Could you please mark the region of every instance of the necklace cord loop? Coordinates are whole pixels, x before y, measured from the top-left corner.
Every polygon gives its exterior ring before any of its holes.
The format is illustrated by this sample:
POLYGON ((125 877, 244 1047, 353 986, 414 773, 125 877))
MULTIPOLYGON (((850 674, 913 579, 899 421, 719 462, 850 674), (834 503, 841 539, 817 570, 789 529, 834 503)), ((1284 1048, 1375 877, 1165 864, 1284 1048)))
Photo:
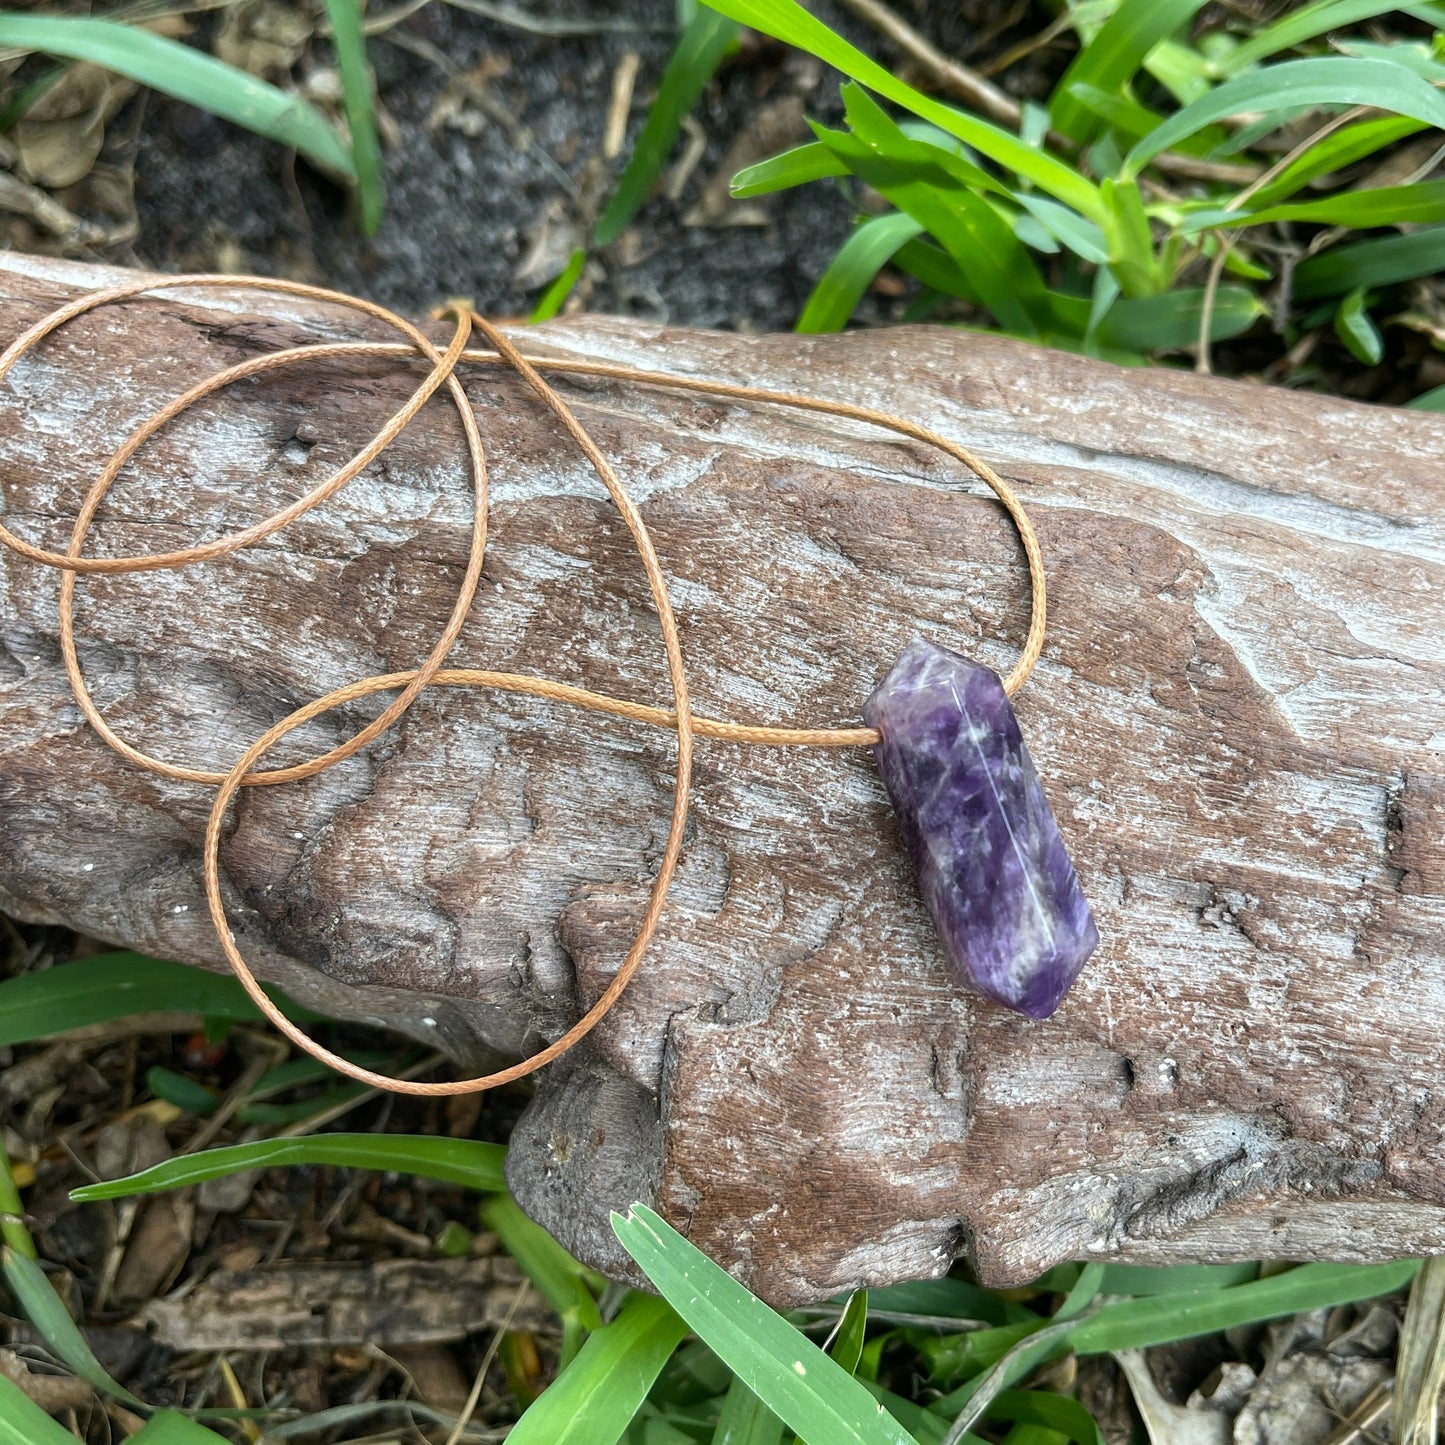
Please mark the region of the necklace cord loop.
POLYGON ((24 558, 60 571, 59 632, 65 670, 79 708, 103 740, 125 759, 161 777, 215 787, 203 848, 203 875, 209 909, 226 961, 263 1016, 298 1048, 351 1079, 393 1092, 444 1097, 488 1089, 525 1077, 572 1048, 604 1018, 624 991, 656 933, 681 854, 690 796, 695 738, 701 737, 760 746, 867 747, 879 739, 871 728, 778 728, 738 724, 693 715, 678 628, 664 574, 642 515, 604 454, 542 372, 594 377, 757 405, 773 405, 866 423, 936 448, 963 464, 993 491, 1019 532, 1032 585, 1030 625, 1020 657, 1002 684, 1010 696, 1018 691, 1040 657, 1046 624, 1046 593, 1041 548, 1032 524, 1012 488, 970 450, 906 418, 844 402, 593 361, 523 355, 497 327, 460 301, 443 308, 456 327, 443 351, 411 323, 373 302, 302 283, 266 278, 201 274, 126 283, 82 296, 37 321, 0 354, 0 381, 28 352, 69 321, 104 306, 176 289, 219 288, 291 295, 356 311, 390 327, 403 342, 318 342, 260 355, 206 378, 148 418, 114 451, 83 500, 64 554, 28 543, 0 523, 0 543, 24 558), (480 687, 526 694, 663 728, 677 736, 677 756, 668 836, 644 914, 627 954, 604 991, 571 1028, 537 1053, 484 1077, 438 1082, 399 1080, 359 1066, 310 1039, 268 996, 242 957, 226 913, 218 861, 223 828, 232 801, 242 787, 273 785, 313 777, 359 752, 397 721, 426 688, 434 686, 480 687), (118 736, 101 713, 85 681, 75 641, 74 604, 77 576, 175 569, 237 552, 266 538, 330 498, 375 460, 443 387, 460 419, 471 470, 474 502, 468 561, 446 625, 419 668, 360 679, 301 706, 263 733, 225 773, 174 764, 151 756, 118 736), (479 585, 487 543, 488 478, 475 412, 455 372, 461 364, 511 368, 555 417, 597 473, 630 533, 657 611, 674 706, 651 706, 539 677, 443 665, 466 622, 479 585), (348 462, 299 498, 257 523, 187 549, 128 557, 88 557, 83 548, 99 508, 124 467, 153 436, 196 403, 237 381, 306 362, 362 357, 403 361, 418 354, 431 368, 410 397, 348 462), (302 762, 267 770, 257 767, 279 741, 309 721, 357 700, 388 690, 398 694, 372 721, 344 741, 302 762), (468 347, 475 331, 491 349, 468 347))

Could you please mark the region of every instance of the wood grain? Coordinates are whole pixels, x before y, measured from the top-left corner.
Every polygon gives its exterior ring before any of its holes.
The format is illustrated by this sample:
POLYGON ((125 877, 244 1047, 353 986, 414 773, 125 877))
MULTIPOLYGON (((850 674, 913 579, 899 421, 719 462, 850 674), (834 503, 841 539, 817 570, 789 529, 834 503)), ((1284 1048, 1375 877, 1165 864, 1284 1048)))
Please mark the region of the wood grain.
MULTIPOLYGON (((841 397, 915 416, 978 449, 1020 489, 1045 545, 1051 588, 1050 639, 1017 710, 1105 940, 1062 1011, 1039 1025, 955 992, 946 976, 868 756, 702 744, 688 848, 658 942, 624 1001, 587 1047, 546 1072, 515 1136, 509 1175, 524 1206, 589 1261, 620 1269, 606 1211, 646 1198, 772 1302, 799 1303, 851 1285, 936 1273, 965 1252, 990 1282, 1020 1282, 1062 1259, 1370 1258, 1445 1248, 1445 481, 1445 419, 1165 371, 1129 371, 1008 341, 940 329, 746 339, 587 317, 524 333, 531 347, 841 397)), ((631 938, 665 832, 672 750, 668 735, 515 698, 449 691, 427 695, 385 744, 307 784, 245 794, 223 860, 237 936, 263 972, 317 1007, 406 1028, 470 1065, 534 1048, 601 990, 631 938)), ((853 723, 864 695, 916 630, 1004 670, 1026 628, 1025 570, 1005 517, 944 461, 847 425, 587 381, 565 389, 641 503, 673 585, 698 710, 752 722, 853 723)), ((107 716, 167 757, 223 767, 273 719, 356 676, 414 665, 442 624, 465 551, 468 497, 455 417, 435 402, 387 455, 330 503, 246 554, 182 573, 83 581, 78 594, 82 656, 107 716)), ((0 905, 167 956, 215 964, 197 867, 206 793, 135 772, 107 752, 77 718, 56 654, 55 575, 0 557, 0 905)), ((516 381, 478 372, 468 378, 493 473, 493 530, 485 587, 456 659, 665 702, 667 674, 642 575, 599 485, 516 381)), ((185 384, 263 348, 355 332, 325 307, 210 294, 166 297, 76 322, 0 386, 0 483, 8 526, 60 546, 101 453, 185 384)), ((181 545, 261 516, 341 462, 403 397, 417 372, 355 363, 242 384, 143 452, 107 502, 94 546, 117 552, 181 545)), ((5 337, 110 271, 0 256, 5 337)), ((296 739, 310 751, 362 723, 357 707, 296 739)))

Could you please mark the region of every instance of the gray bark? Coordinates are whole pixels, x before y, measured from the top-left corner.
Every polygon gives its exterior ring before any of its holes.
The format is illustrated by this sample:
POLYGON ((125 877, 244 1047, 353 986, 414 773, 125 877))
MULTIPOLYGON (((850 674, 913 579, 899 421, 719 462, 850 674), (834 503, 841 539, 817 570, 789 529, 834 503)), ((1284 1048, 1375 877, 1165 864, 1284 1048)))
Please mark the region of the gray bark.
MULTIPOLYGON (((688 848, 661 932, 630 991, 593 1040, 544 1074, 514 1141, 509 1174, 522 1205, 591 1263, 619 1267, 606 1210, 646 1199, 770 1301, 795 1304, 853 1285, 936 1273, 966 1252, 987 1281, 1015 1284, 1068 1257, 1160 1262, 1268 1256, 1356 1259, 1445 1250, 1445 482, 1445 419, 1156 369, 1143 372, 944 328, 746 339, 588 317, 522 333, 528 346, 856 400, 919 418, 977 449, 1017 485, 1043 539, 1052 593, 1049 642, 1017 711, 1100 926, 1103 944, 1058 1016, 1036 1024, 959 993, 949 981, 867 754, 701 745, 688 848)), ((436 1041, 465 1068, 534 1049, 603 989, 636 927, 665 834, 674 749, 669 735, 508 696, 439 691, 424 698, 385 744, 307 784, 246 792, 222 858, 238 939, 263 972, 308 1004, 436 1041)), ((1027 624, 1026 578, 1016 540, 997 506, 945 460, 847 424, 580 380, 564 388, 642 506, 673 584, 698 711, 749 721, 853 724, 865 694, 916 630, 1004 670, 1027 624)), ((366 673, 414 666, 442 625, 465 553, 469 499, 455 416, 434 402, 389 453, 332 502, 246 554, 182 572, 81 582, 81 653, 102 708, 126 736, 170 757, 219 767, 298 703, 366 673)), ((208 794, 135 771, 102 747, 72 705, 56 650, 56 575, 3 556, 0 570, 0 906, 166 956, 217 965, 197 864, 208 794)), ((494 481, 487 582, 456 659, 666 702, 662 647, 639 567, 595 477, 514 379, 469 374, 494 481)), ((263 348, 355 332, 326 309, 278 298, 169 295, 75 323, 0 385, 0 482, 7 525, 59 547, 100 455, 185 384, 263 348)), ((183 545, 260 516, 343 460, 405 395, 418 372, 355 363, 242 384, 147 448, 106 503, 94 548, 131 552, 183 545)), ((0 259, 5 336, 111 272, 10 255, 0 259)), ((361 725, 364 704, 296 739, 309 753, 361 725)))

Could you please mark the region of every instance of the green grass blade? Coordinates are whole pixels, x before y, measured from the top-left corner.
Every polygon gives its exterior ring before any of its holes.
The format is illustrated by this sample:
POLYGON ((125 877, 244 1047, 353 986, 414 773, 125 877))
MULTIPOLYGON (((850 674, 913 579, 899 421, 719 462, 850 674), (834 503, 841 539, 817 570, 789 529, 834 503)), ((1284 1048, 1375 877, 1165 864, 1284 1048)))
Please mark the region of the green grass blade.
POLYGON ((1095 124, 1089 111, 1070 91, 1071 84, 1088 84, 1108 93, 1117 92, 1133 77, 1155 46, 1190 20, 1206 0, 1123 0, 1090 42, 1077 55, 1054 90, 1049 110, 1054 128, 1078 142, 1086 141, 1095 124))
POLYGON ((977 1376, 928 1406, 933 1413, 971 1423, 985 1413, 980 1401, 1012 1385, 1037 1364, 1070 1350, 1082 1355, 1153 1347, 1315 1309, 1330 1308, 1392 1293, 1408 1284, 1421 1265, 1417 1260, 1370 1266, 1322 1264, 1303 1265, 1271 1277, 1216 1290, 1196 1290, 1105 1303, 1081 1319, 1046 1326, 1020 1339, 983 1376, 977 1376))
POLYGON ((1107 1295, 1147 1296, 1221 1289, 1256 1280, 1260 1268, 1254 1263, 1237 1264, 1167 1266, 1162 1267, 1117 1265, 1106 1265, 1101 1293, 1107 1295))
POLYGON ((381 150, 374 98, 374 78, 367 54, 363 23, 364 0, 326 0, 326 9, 331 24, 333 45, 342 85, 342 97, 351 140, 351 154, 356 183, 360 226, 364 235, 374 235, 379 225, 384 204, 381 150))
POLYGON ((624 1248, 683 1319, 786 1424, 806 1440, 835 1445, 917 1445, 913 1439, 860 1384, 778 1314, 757 1299, 644 1205, 634 1205, 626 1218, 613 1213, 613 1229, 624 1248))
POLYGON ((352 159, 321 113, 306 101, 191 47, 139 28, 100 19, 34 15, 0 12, 0 46, 88 61, 293 148, 323 168, 351 181, 357 180, 352 159))
MULTIPOLYGON (((153 1012, 180 1012, 236 1020, 258 1020, 261 1015, 234 977, 127 952, 114 952, 61 964, 45 970, 0 981, 0 1046, 32 1041, 137 1014, 153 1012)), ((299 1022, 317 1022, 321 1016, 302 1009, 270 987, 266 991, 283 1006, 288 1016, 299 1022)))
MULTIPOLYGON (((1118 299, 1099 321, 1095 335, 1103 346, 1142 353, 1193 346, 1199 340, 1204 294, 1203 288, 1188 288, 1153 297, 1118 299)), ((1246 332, 1267 310, 1255 293, 1241 286, 1220 286, 1216 292, 1210 320, 1210 340, 1223 340, 1246 332)))
POLYGON ((124 1178, 87 1185, 72 1192, 72 1199, 83 1202, 140 1195, 181 1188, 252 1169, 301 1165, 329 1165, 402 1173, 433 1179, 484 1192, 504 1188, 505 1146, 472 1140, 420 1136, 336 1133, 288 1139, 274 1139, 213 1149, 174 1158, 124 1178))
POLYGON ((563 1321, 574 1332, 599 1330, 602 1323, 596 1301, 584 1280, 584 1269, 548 1232, 525 1215, 510 1194, 498 1194, 484 1203, 480 1212, 483 1223, 497 1233, 504 1247, 563 1321))
POLYGON ((146 1087, 151 1094, 188 1114, 204 1117, 215 1111, 221 1101, 221 1094, 189 1077, 159 1066, 154 1066, 147 1070, 145 1077, 146 1087))
POLYGON ((850 1298, 840 1321, 836 1335, 828 1353, 837 1364, 851 1375, 856 1375, 864 1348, 868 1311, 868 1293, 866 1289, 855 1290, 850 1298))
POLYGON ((1210 123, 1245 112, 1275 113, 1305 107, 1366 105, 1438 126, 1445 126, 1445 97, 1413 73, 1385 62, 1343 56, 1291 61, 1235 77, 1173 115, 1130 150, 1125 160, 1125 174, 1135 176, 1155 157, 1210 123))
POLYGON ((665 68, 657 94, 616 189, 593 229, 593 242, 600 247, 613 243, 646 199, 669 154, 684 121, 717 68, 736 43, 737 25, 708 9, 699 9, 685 28, 665 68))
POLYGON ((995 1326, 1034 1319, 1034 1314, 1022 1305, 1004 1298, 996 1292, 952 1277, 942 1279, 915 1281, 875 1288, 869 1291, 869 1310, 875 1319, 895 1315, 911 1315, 953 1319, 969 1323, 981 1321, 995 1326))
POLYGON ((901 246, 893 259, 898 267, 932 289, 977 304, 980 298, 956 263, 938 247, 922 239, 916 239, 901 246))
POLYGON ((1072 1327, 1066 1345, 1081 1355, 1144 1348, 1317 1309, 1330 1308, 1391 1293, 1406 1286, 1420 1267, 1418 1259, 1368 1266, 1324 1264, 1307 1264, 1267 1278, 1221 1290, 1141 1298, 1108 1304, 1072 1327))
POLYGON ((1012 133, 930 98, 905 83, 843 39, 794 0, 708 0, 718 11, 821 59, 869 89, 934 124, 1096 222, 1103 220, 1097 190, 1077 169, 1027 144, 1012 133))
POLYGON ((1283 169, 1277 177, 1260 188, 1250 200, 1252 206, 1262 208, 1284 200, 1318 178, 1330 174, 1389 147, 1399 140, 1426 128, 1422 122, 1407 117, 1380 116, 1359 121, 1343 127, 1320 140, 1283 169))
POLYGON ((1264 27, 1230 53, 1218 68, 1220 75, 1234 75, 1270 56, 1335 30, 1391 12, 1401 11, 1439 26, 1445 23, 1445 13, 1439 5, 1401 4, 1396 0, 1314 0, 1264 27))
MULTIPOLYGON (((865 1387, 899 1424, 905 1428, 919 1445, 941 1445, 950 1432, 947 1423, 927 1409, 872 1382, 862 1381, 865 1387)), ((979 1437, 966 1432, 953 1445, 989 1445, 979 1437)))
POLYGON ((76 1445, 76 1438, 36 1404, 16 1385, 0 1373, 0 1445, 76 1445))
POLYGON ((1341 192, 1318 200, 1286 203, 1241 213, 1243 224, 1258 224, 1277 221, 1314 222, 1360 229, 1407 224, 1426 224, 1445 221, 1445 180, 1408 185, 1341 192))
POLYGON ((1103 230, 1109 247, 1109 264, 1125 296, 1135 297, 1153 295, 1161 289, 1149 223, 1138 184, 1132 180, 1106 179, 1101 183, 1101 192, 1107 209, 1103 230))
POLYGON ((1359 287, 1383 286, 1445 271, 1445 226, 1434 226, 1407 234, 1374 239, 1325 251, 1301 263, 1292 274, 1292 289, 1294 297, 1304 300, 1344 294, 1359 287))
POLYGON ((665 1301, 639 1292, 632 1295, 614 1320, 592 1332, 580 1351, 507 1434, 510 1445, 614 1445, 622 1436, 675 1348, 687 1333, 687 1325, 665 1301))
POLYGON ((1079 1401, 1042 1390, 1008 1390, 1000 1393, 989 1407, 986 1415, 990 1420, 1040 1427, 1078 1445, 1108 1445, 1096 1420, 1079 1401))
POLYGON ((39 1334, 47 1347, 68 1369, 99 1392, 133 1405, 142 1406, 143 1402, 112 1378, 100 1363, 38 1263, 12 1248, 3 1249, 3 1277, 18 1305, 39 1334))
POLYGON ((546 289, 529 318, 531 324, 537 324, 555 318, 582 274, 588 256, 584 248, 576 248, 572 252, 564 269, 546 289))
POLYGON ((1337 335, 1358 362, 1367 366, 1377 366, 1383 357, 1384 347, 1383 339, 1367 308, 1367 289, 1359 286, 1343 298, 1335 312, 1333 325, 1337 335))
POLYGON ((1011 224, 980 191, 995 184, 977 167, 936 147, 907 137, 859 86, 846 86, 844 92, 846 113, 854 134, 840 134, 814 124, 815 133, 857 175, 904 212, 912 216, 940 242, 1005 329, 1035 339, 1048 329, 1050 310, 1040 272, 1011 224))
POLYGON ((0 135, 8 132, 58 82, 68 69, 68 65, 61 63, 50 67, 30 81, 18 87, 4 104, 0 104, 0 135))
MULTIPOLYGON (((1350 38, 1340 38, 1332 41, 1335 47, 1344 54, 1384 60, 1406 67, 1426 80, 1438 85, 1445 80, 1445 61, 1432 52, 1426 45, 1398 40, 1387 44, 1376 43, 1350 38)), ((1445 6, 1441 6, 1435 21, 1436 26, 1445 25, 1445 6)))
POLYGON ((229 1445, 225 1438, 186 1416, 172 1410, 164 1410, 157 1413, 129 1440, 128 1445, 229 1445))
POLYGON ((785 1427, 781 1419, 770 1410, 739 1377, 734 1375, 723 1402, 710 1445, 780 1445, 785 1427))
POLYGON ((923 226, 911 216, 900 212, 870 219, 857 228, 840 249, 813 290, 794 328, 799 333, 821 333, 841 330, 883 265, 890 261, 904 243, 922 235, 923 226))
POLYGON ((1445 412, 1445 384, 1415 397, 1405 404, 1410 409, 1438 412, 1445 412))
POLYGON ((729 193, 736 198, 748 198, 785 190, 815 180, 846 175, 848 169, 819 141, 799 146, 739 171, 732 179, 729 193))

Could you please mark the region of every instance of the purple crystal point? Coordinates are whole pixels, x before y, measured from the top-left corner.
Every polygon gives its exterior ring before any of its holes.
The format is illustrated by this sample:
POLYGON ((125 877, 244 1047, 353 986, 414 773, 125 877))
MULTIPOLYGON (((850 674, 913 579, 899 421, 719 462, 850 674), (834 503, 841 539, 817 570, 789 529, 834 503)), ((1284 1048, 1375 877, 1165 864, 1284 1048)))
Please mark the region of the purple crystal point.
POLYGON ((960 982, 1026 1015, 1042 1019, 1053 1013, 1098 942, 1097 929, 1000 680, 992 670, 916 638, 863 706, 863 719, 882 735, 873 752, 914 862, 922 896, 935 922, 951 966, 960 982))

